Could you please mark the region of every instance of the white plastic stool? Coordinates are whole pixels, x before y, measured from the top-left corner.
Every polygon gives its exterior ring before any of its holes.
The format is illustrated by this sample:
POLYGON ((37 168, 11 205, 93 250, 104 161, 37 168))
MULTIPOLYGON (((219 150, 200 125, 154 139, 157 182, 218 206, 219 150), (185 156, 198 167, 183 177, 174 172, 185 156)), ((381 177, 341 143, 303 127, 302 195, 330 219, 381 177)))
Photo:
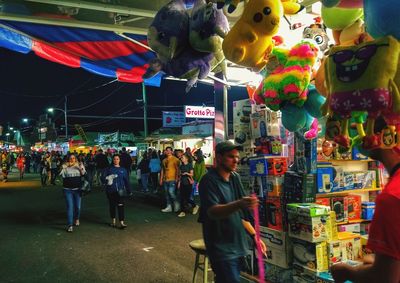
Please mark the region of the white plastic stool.
POLYGON ((208 271, 212 271, 211 270, 209 266, 209 260, 206 253, 206 249, 205 244, 203 239, 198 239, 200 240, 195 240, 189 243, 190 248, 194 251, 195 251, 196 255, 195 262, 194 271, 192 283, 196 283, 197 277, 197 273, 198 269, 202 270, 203 272, 203 283, 207 283, 208 281, 208 271), (200 256, 203 256, 203 260, 201 263, 200 260, 200 256))

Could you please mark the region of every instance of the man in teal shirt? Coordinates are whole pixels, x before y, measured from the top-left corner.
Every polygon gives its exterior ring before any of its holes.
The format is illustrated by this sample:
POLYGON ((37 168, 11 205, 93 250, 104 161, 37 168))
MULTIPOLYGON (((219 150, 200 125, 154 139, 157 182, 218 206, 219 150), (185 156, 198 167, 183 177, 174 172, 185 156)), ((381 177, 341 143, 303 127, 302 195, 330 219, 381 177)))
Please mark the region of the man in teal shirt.
MULTIPOLYGON (((199 186, 199 191, 201 204, 199 221, 203 224, 203 235, 208 255, 214 272, 216 276, 216 283, 240 283, 240 266, 242 258, 249 253, 248 239, 247 233, 254 238, 255 232, 246 215, 250 215, 248 209, 257 207, 258 201, 256 197, 245 196, 239 175, 235 172, 239 159, 239 150, 242 148, 230 142, 221 142, 216 147, 216 167, 211 169, 201 180, 199 186)), ((264 253, 266 250, 265 244, 261 242, 264 253)))

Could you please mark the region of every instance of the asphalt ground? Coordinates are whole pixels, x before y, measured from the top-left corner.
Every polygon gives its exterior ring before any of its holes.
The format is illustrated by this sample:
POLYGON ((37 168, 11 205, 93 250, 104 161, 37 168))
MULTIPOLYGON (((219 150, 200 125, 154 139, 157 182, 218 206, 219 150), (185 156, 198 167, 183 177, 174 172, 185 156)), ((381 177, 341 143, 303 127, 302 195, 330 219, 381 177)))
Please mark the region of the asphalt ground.
POLYGON ((197 216, 189 215, 179 219, 175 213, 160 213, 161 203, 157 197, 136 193, 132 199, 127 200, 125 207, 127 229, 122 230, 109 227, 108 203, 104 192, 99 188, 95 189, 88 195, 83 197, 80 226, 75 228, 73 234, 65 231, 66 211, 61 185, 41 187, 38 174, 27 174, 23 181, 19 181, 16 173, 12 173, 7 183, 0 183, 0 282, 108 282, 169 283, 192 282, 195 253, 187 246, 190 241, 201 238, 201 227, 197 220, 197 216))

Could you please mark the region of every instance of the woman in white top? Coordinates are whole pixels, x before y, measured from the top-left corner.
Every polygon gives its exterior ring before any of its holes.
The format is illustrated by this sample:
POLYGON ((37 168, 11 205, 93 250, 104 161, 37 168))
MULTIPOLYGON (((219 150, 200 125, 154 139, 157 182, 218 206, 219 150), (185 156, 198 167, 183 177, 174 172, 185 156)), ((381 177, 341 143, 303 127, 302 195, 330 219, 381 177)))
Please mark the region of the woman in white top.
POLYGON ((85 169, 83 163, 78 163, 75 155, 70 155, 67 163, 63 165, 62 169, 60 174, 63 179, 63 193, 66 201, 67 211, 67 232, 73 232, 73 225, 79 226, 80 222, 79 223, 81 204, 81 193, 82 177, 85 173, 85 169))

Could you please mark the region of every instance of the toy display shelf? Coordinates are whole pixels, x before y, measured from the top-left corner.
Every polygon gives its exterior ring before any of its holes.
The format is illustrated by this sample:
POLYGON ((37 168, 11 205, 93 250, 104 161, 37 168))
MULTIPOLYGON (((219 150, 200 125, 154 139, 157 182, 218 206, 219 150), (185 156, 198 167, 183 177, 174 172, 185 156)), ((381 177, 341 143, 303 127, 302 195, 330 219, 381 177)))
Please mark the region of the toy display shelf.
POLYGON ((381 191, 381 188, 377 188, 373 189, 358 189, 341 191, 328 193, 320 193, 316 194, 316 197, 322 197, 339 196, 351 194, 358 193, 364 193, 368 192, 381 191))
POLYGON ((335 224, 338 225, 354 224, 367 222, 371 222, 373 220, 362 219, 359 219, 355 220, 350 220, 347 222, 339 222, 335 224))
POLYGON ((373 159, 369 159, 355 160, 341 160, 333 159, 329 159, 327 160, 318 160, 318 162, 333 162, 331 163, 336 162, 369 162, 374 161, 373 159))

